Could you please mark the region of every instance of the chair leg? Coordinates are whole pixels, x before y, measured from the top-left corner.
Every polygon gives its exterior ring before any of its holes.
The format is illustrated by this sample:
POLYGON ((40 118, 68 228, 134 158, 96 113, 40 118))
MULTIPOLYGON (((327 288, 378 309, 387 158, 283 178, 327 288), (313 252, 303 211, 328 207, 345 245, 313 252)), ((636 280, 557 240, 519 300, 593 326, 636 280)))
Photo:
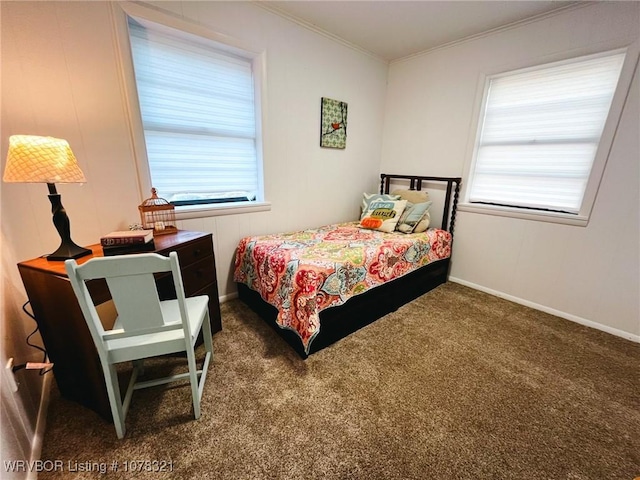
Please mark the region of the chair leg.
POLYGON ((205 312, 202 324, 202 330, 206 353, 205 360, 203 366, 203 370, 200 376, 200 381, 198 381, 198 375, 193 342, 189 342, 187 346, 187 353, 189 369, 190 385, 191 386, 195 420, 200 417, 200 405, 202 393, 206 376, 206 372, 213 349, 209 311, 208 308, 205 312))
POLYGON ((132 364, 134 368, 138 371, 138 375, 140 376, 144 375, 144 359, 137 359, 132 361, 132 364))
POLYGON ((205 350, 213 354, 212 334, 210 320, 209 311, 207 310, 205 314, 205 317, 203 321, 202 328, 205 346, 205 350))
POLYGON ((187 351, 189 374, 192 397, 193 402, 194 414, 194 418, 197 419, 200 417, 200 398, 198 392, 198 382, 197 367, 195 359, 195 354, 193 346, 188 339, 187 351))
POLYGON ((124 415, 121 396, 116 368, 111 364, 106 366, 103 365, 103 369, 105 377, 108 396, 117 436, 120 439, 124 438, 126 431, 124 420, 124 415))
POLYGON ((209 312, 208 309, 205 313, 202 324, 202 332, 204 340, 206 353, 202 365, 198 388, 198 396, 201 401, 202 398, 210 361, 213 355, 213 348, 211 327, 210 322, 209 312))

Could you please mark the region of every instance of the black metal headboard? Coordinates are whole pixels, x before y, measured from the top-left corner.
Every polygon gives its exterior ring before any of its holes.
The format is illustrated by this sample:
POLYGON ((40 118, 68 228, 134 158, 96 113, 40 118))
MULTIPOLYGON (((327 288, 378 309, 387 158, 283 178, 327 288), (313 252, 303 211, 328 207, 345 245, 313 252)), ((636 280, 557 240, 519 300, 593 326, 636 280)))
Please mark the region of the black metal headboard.
POLYGON ((381 174, 380 193, 389 194, 390 185, 392 180, 397 179, 406 180, 410 180, 410 190, 421 191, 423 182, 430 183, 447 183, 442 219, 442 224, 441 228, 450 232, 453 236, 461 179, 460 177, 438 177, 409 175, 381 174))

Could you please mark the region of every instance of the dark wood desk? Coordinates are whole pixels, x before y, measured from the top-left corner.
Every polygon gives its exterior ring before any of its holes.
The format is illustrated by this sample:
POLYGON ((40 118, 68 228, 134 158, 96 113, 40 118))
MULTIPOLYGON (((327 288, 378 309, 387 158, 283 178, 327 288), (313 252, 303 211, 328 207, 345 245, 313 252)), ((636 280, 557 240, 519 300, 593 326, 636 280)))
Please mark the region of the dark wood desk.
MULTIPOLYGON (((65 270, 64 261, 49 261, 42 257, 19 263, 18 267, 50 361, 54 363, 53 371, 59 390, 64 397, 77 402, 95 411, 108 420, 112 419, 104 378, 96 349, 65 270)), ((155 252, 164 255, 174 250, 178 253, 186 296, 208 294, 212 329, 214 333, 221 330, 221 321, 212 235, 208 233, 185 231, 179 231, 175 233, 154 237, 155 252)), ((110 296, 105 281, 91 281, 89 288, 95 303, 107 306, 110 296)), ((171 298, 176 295, 171 277, 158 279, 158 285, 161 298, 171 298)), ((89 246, 93 253, 77 260, 80 265, 92 258, 104 256, 100 244, 89 246)))

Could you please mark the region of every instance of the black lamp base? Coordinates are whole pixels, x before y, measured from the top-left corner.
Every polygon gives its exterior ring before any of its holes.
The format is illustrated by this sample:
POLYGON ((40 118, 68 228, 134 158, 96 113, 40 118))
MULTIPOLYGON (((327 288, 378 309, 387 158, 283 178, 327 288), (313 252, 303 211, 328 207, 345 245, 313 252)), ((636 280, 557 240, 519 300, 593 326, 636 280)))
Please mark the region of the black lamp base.
POLYGON ((53 222, 61 238, 61 243, 57 250, 45 258, 50 261, 63 261, 69 259, 76 259, 91 254, 91 250, 79 246, 72 241, 70 234, 70 222, 65 210, 61 203, 61 197, 56 190, 55 184, 48 183, 49 192, 48 196, 52 206, 53 222))
POLYGON ((61 244, 57 250, 51 254, 46 257, 47 260, 52 261, 63 261, 69 259, 76 259, 88 255, 93 254, 91 250, 79 246, 72 242, 61 244))

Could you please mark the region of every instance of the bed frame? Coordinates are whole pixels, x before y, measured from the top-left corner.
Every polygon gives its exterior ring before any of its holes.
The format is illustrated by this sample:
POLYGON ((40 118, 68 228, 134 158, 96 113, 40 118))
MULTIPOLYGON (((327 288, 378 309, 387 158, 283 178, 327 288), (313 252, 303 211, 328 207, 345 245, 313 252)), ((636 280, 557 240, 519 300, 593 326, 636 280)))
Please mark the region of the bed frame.
MULTIPOLYGON (((380 318, 438 286, 446 282, 449 272, 450 258, 431 263, 402 277, 351 298, 342 305, 329 308, 320 312, 320 331, 311 343, 309 354, 316 352, 380 318)), ((380 193, 389 193, 391 183, 397 181, 409 181, 409 188, 413 190, 421 190, 424 183, 446 185, 446 190, 441 229, 449 231, 453 235, 461 178, 457 177, 439 177, 381 174, 380 193)), ((268 323, 303 359, 307 359, 301 340, 295 332, 282 328, 276 323, 277 309, 262 299, 261 295, 244 284, 237 283, 239 298, 268 323)))

